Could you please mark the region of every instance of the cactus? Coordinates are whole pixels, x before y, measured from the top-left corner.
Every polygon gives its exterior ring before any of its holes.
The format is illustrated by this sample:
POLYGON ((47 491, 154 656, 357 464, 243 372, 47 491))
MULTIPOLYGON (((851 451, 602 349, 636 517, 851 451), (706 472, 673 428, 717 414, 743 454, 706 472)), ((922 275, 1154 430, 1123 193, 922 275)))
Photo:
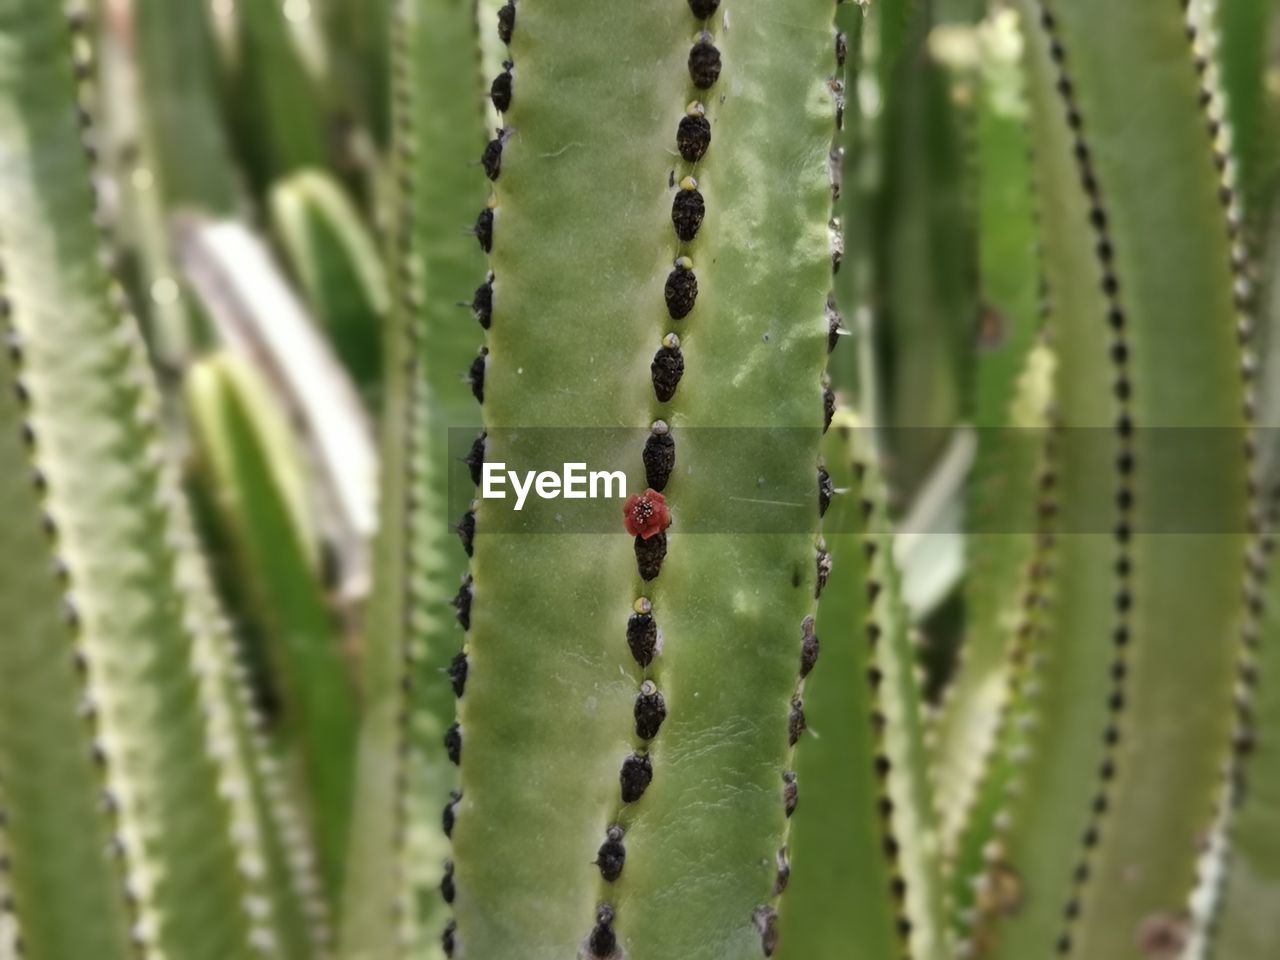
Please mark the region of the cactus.
POLYGON ((1274 278, 1250 266, 1272 235, 1275 137, 1263 71, 1265 3, 1008 0, 834 6, 827 0, 524 0, 112 5, 94 17, 39 0, 0 1, 0 621, 0 960, 442 960, 1065 959, 1261 960, 1270 954, 1280 902, 1275 843, 1278 630, 1273 460, 1253 421, 1269 422, 1280 375, 1254 359, 1254 329, 1280 319, 1274 278), (625 477, 627 499, 506 501, 482 495, 487 472, 581 463, 625 477), (912 589, 941 551, 920 518, 963 525, 964 548, 928 592, 912 589), (378 538, 370 543, 368 423, 381 432, 378 538), (150 287, 179 272, 210 322, 194 323, 178 285, 161 304, 150 287), (976 451, 963 479, 938 440, 976 451), (105 37, 114 61, 99 76, 90 54, 105 37), (223 90, 210 75, 215 51, 234 82, 223 90))
POLYGON ((494 97, 514 135, 504 148, 491 209, 494 307, 483 388, 487 459, 521 461, 520 428, 543 427, 549 462, 569 452, 576 431, 605 426, 636 446, 617 462, 638 466, 645 427, 662 418, 675 442, 677 467, 665 489, 673 511, 673 529, 649 539, 484 531, 502 520, 491 501, 477 510, 466 689, 459 702, 462 786, 454 833, 456 943, 477 955, 563 956, 579 949, 610 956, 614 940, 631 956, 709 956, 769 948, 775 935, 775 858, 787 839, 782 776, 790 762, 787 716, 802 717, 795 695, 802 627, 814 596, 815 458, 822 417, 831 198, 826 162, 832 134, 830 11, 804 2, 770 10, 739 2, 730 31, 719 14, 701 25, 684 4, 656 10, 571 5, 556 14, 523 4, 509 45, 514 94, 494 97), (792 505, 794 534, 755 534, 749 512, 738 521, 749 533, 693 535, 699 517, 757 472, 771 479, 759 495, 792 505), (710 427, 792 426, 765 465, 728 457, 710 427), (685 372, 671 401, 657 402, 646 368, 670 330, 679 333, 685 372), (664 634, 662 653, 638 664, 623 643, 630 616, 652 617, 664 634), (575 41, 605 29, 635 37, 635 57, 622 73, 612 52, 575 41), (682 116, 710 122, 711 146, 671 159, 682 116), (626 858, 620 877, 591 857, 617 827, 626 858), (556 87, 556 76, 569 69, 605 101, 592 106, 556 87), (730 188, 762 170, 785 171, 748 192, 730 188), (709 824, 684 815, 691 803, 722 811, 709 824), (574 225, 554 249, 538 240, 561 223, 574 225), (766 109, 772 95, 797 105, 783 115, 766 109), (542 892, 549 876, 563 893, 550 903, 542 892), (751 370, 749 384, 714 371, 751 370), (541 655, 549 644, 565 655, 553 664, 541 655), (546 320, 564 317, 572 335, 546 320), (698 733, 720 729, 715 745, 698 733))
POLYGON ((139 951, 214 957, 245 956, 268 944, 288 942, 287 914, 266 835, 283 821, 269 823, 260 749, 226 632, 217 620, 158 427, 158 402, 135 327, 101 263, 87 150, 76 122, 76 74, 86 75, 82 14, 69 17, 44 3, 10 2, 0 9, 0 40, 6 51, 0 96, 4 207, 0 222, 4 284, 6 443, 22 438, 27 449, 7 454, 7 525, 6 620, 24 625, 4 648, 14 664, 6 673, 4 775, 13 887, 21 939, 38 957, 126 956, 139 951), (32 691, 51 691, 49 726, 32 716, 32 691))

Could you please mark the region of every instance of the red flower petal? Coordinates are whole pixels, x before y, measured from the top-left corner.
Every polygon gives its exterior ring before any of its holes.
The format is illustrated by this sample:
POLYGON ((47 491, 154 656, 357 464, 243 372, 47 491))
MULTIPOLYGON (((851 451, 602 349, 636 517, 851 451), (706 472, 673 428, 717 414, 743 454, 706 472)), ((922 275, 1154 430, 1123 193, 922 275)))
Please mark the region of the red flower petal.
POLYGON ((663 495, 651 489, 647 489, 643 494, 630 496, 623 507, 624 525, 629 534, 646 540, 666 530, 671 525, 671 514, 663 495))

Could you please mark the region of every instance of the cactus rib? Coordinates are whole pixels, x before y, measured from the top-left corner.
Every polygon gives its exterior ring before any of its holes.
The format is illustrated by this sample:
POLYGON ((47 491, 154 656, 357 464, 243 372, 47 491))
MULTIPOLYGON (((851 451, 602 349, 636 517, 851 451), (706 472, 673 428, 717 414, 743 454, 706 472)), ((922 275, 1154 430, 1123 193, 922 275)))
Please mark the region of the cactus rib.
POLYGON ((781 956, 793 959, 842 952, 869 960, 891 957, 938 958, 950 956, 940 873, 936 868, 936 816, 925 791, 927 765, 915 652, 891 549, 883 484, 857 418, 845 411, 838 412, 827 445, 831 477, 842 493, 827 516, 827 534, 834 562, 831 582, 819 606, 818 628, 823 632, 823 672, 815 676, 808 703, 818 739, 805 744, 797 757, 797 781, 804 789, 793 827, 794 880, 781 909, 781 956))
POLYGON ((1054 947, 1061 955, 1121 955, 1151 930, 1179 931, 1196 878, 1198 838, 1210 830, 1226 750, 1234 647, 1202 640, 1243 622, 1238 579, 1244 569, 1248 474, 1241 429, 1248 416, 1239 371, 1230 235, 1219 201, 1212 152, 1196 105, 1200 98, 1180 10, 1109 11, 1105 40, 1089 29, 1101 7, 1023 2, 1022 11, 1035 113, 1047 271, 1060 354, 1063 477, 1060 562, 1053 582, 1032 749, 1023 765, 1001 869, 1013 870, 1027 894, 1020 913, 996 922, 994 956, 1020 956, 1054 947), (1148 150, 1156 142, 1177 142, 1185 163, 1172 168, 1148 150), (1164 795, 1157 810, 1150 802, 1153 783, 1199 786, 1164 795), (1207 442, 1220 458, 1209 477, 1194 448, 1207 442), (1143 243, 1172 229, 1192 246, 1143 243), (1033 743, 1050 734, 1058 738, 1054 757, 1046 757, 1033 743), (1195 389, 1169 371, 1195 369, 1195 389), (1126 87, 1136 57, 1144 82, 1126 87), (1198 587, 1191 596, 1177 589, 1190 578, 1198 587), (1141 882, 1133 883, 1133 865, 1143 863, 1141 882), (1074 876, 1054 863, 1076 861, 1074 876), (1112 534, 1095 533, 1104 517, 1112 534))
MULTIPOLYGON (((819 377, 827 332, 830 91, 821 78, 830 13, 797 3, 787 12, 739 3, 728 31, 718 13, 695 31, 684 5, 673 0, 659 10, 572 3, 554 11, 522 3, 494 100, 514 134, 506 144, 490 212, 494 306, 484 389, 488 458, 517 460, 508 426, 564 427, 553 441, 569 453, 574 432, 592 426, 642 429, 652 422, 654 388, 644 371, 671 325, 661 314, 664 281, 670 318, 680 322, 684 372, 670 409, 678 460, 703 478, 693 483, 680 465, 669 481, 672 510, 691 519, 709 511, 719 471, 692 426, 757 425, 760 405, 784 395, 783 421, 818 435, 819 377), (715 143, 699 161, 695 183, 655 160, 668 151, 691 96, 689 88, 734 91, 709 111, 715 143), (742 264, 749 232, 767 223, 789 239, 768 245, 778 262, 742 264), (730 189, 748 169, 788 170, 763 193, 741 196, 730 189), (786 118, 760 112, 761 94, 781 84, 792 90, 796 110, 786 118), (581 39, 605 31, 627 35, 635 48, 625 61, 581 39), (674 244, 654 243, 674 227, 692 240, 673 271, 674 244), (715 366, 752 371, 760 380, 745 388, 716 373, 715 366), (548 317, 572 318, 572 335, 545 323, 548 317), (562 239, 552 250, 538 241, 549 229, 562 239), (773 318, 807 316, 811 296, 813 325, 773 318)), ((586 956, 757 955, 772 948, 771 898, 785 826, 781 780, 803 615, 812 602, 814 514, 808 535, 670 536, 665 553, 608 536, 501 533, 492 502, 476 510, 468 680, 460 704, 463 788, 454 831, 456 947, 477 955, 517 951, 532 958, 582 951, 586 956), (641 580, 668 642, 642 675, 622 640, 641 580), (797 583, 785 603, 736 609, 730 593, 699 572, 720 568, 750 584, 792 579, 797 583), (598 852, 617 819, 625 819, 625 866, 603 900, 598 852), (726 811, 710 836, 678 811, 694 800, 726 811), (731 656, 772 637, 764 662, 731 656), (549 900, 541 876, 557 876, 561 894, 549 900), (697 883, 669 881, 696 861, 697 883), (636 737, 648 741, 647 759, 634 758, 636 737), (699 744, 698 730, 716 730, 717 742, 699 744), (618 807, 619 776, 632 803, 618 807)), ((815 443, 798 439, 773 455, 787 466, 778 499, 812 507, 815 443)), ((634 463, 638 452, 595 450, 602 459, 634 463)))
POLYGON ((0 43, 5 51, 0 81, 0 220, 11 328, 20 354, 29 436, 39 458, 46 512, 66 577, 76 590, 64 613, 75 628, 98 729, 95 753, 107 761, 108 785, 119 826, 113 845, 127 863, 127 900, 137 905, 129 936, 135 950, 180 958, 275 955, 274 892, 262 873, 257 808, 246 798, 251 784, 234 704, 227 700, 229 653, 206 616, 211 598, 192 547, 190 523, 156 426, 158 403, 136 328, 102 264, 89 167, 93 147, 80 139, 87 112, 77 99, 76 77, 89 77, 83 13, 64 14, 49 4, 9 0, 0 7, 0 43))
POLYGON ((93 755, 92 744, 102 739, 98 711, 81 716, 75 704, 95 702, 92 684, 74 630, 59 613, 72 599, 57 578, 54 543, 40 525, 42 473, 29 461, 34 433, 22 417, 17 398, 29 396, 14 362, 22 357, 18 339, 8 322, 9 301, 0 290, 0 311, 7 319, 1 332, 8 341, 0 366, 0 446, 6 465, 0 497, 4 519, 0 524, 0 552, 7 560, 0 582, 0 607, 11 627, 0 650, 6 682, 0 694, 0 785, 4 785, 2 875, 5 909, 18 927, 18 910, 33 911, 26 917, 24 939, 29 948, 49 957, 71 957, 88 953, 105 958, 132 957, 129 933, 137 918, 126 906, 125 885, 132 868, 129 859, 114 864, 100 855, 118 828, 115 806, 96 802, 111 794, 112 771, 104 764, 107 754, 93 755), (58 857, 43 856, 38 842, 54 835, 61 844, 58 857), (62 743, 57 753, 26 731, 39 729, 62 743), (64 829, 68 822, 79 824, 74 832, 64 829))
POLYGON ((950 853, 964 830, 998 736, 996 723, 1009 687, 1004 673, 1019 616, 1020 591, 1009 589, 1033 557, 1035 534, 1025 523, 1032 510, 1039 446, 1031 428, 1042 425, 1049 398, 1036 394, 1037 360, 1031 360, 1039 323, 1039 264, 1026 111, 1016 15, 1006 9, 977 28, 987 58, 980 75, 977 130, 980 177, 980 267, 982 296, 973 414, 979 450, 969 485, 964 642, 934 728, 935 788, 940 801, 944 850, 950 853))
POLYGON ((484 200, 483 178, 465 162, 484 145, 474 5, 464 0, 399 0, 391 10, 393 179, 392 320, 387 334, 381 531, 378 551, 377 596, 365 668, 366 718, 361 736, 359 820, 348 890, 344 954, 382 958, 397 956, 402 944, 421 950, 437 951, 447 912, 434 889, 442 883, 445 852, 439 817, 455 783, 439 744, 455 709, 445 673, 456 658, 458 621, 450 607, 467 566, 440 517, 446 512, 452 462, 447 429, 480 423, 461 369, 474 352, 478 335, 453 304, 468 296, 482 325, 491 319, 492 285, 472 295, 484 259, 459 227, 484 200))

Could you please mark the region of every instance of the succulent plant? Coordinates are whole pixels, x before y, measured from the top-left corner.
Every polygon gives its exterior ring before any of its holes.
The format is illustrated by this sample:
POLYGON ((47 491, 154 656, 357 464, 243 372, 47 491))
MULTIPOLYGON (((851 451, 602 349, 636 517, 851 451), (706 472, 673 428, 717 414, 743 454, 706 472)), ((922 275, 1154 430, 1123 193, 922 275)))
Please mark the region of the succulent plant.
POLYGON ((1263 960, 1280 934, 1276 448, 1267 430, 1278 417, 1275 260, 1276 96, 1266 78, 1275 13, 1265 1, 1116 4, 1095 0, 879 0, 867 5, 808 0, 257 2, 0 0, 0 798, 0 959, 652 960, 1041 958, 1263 960), (569 503, 571 465, 598 472, 609 492, 569 503), (526 491, 507 500, 486 494, 493 473, 526 491))

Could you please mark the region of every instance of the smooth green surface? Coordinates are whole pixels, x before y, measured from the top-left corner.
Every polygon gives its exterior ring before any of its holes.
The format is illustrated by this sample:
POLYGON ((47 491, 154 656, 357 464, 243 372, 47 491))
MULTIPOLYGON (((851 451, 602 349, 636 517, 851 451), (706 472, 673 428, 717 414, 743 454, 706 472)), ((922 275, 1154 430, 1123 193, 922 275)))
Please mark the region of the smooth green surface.
MULTIPOLYGON (((515 99, 506 122, 515 127, 498 184, 493 263, 497 278, 484 411, 493 459, 510 458, 512 440, 494 430, 515 425, 567 427, 548 453, 572 450, 575 427, 628 427, 632 434, 576 454, 637 467, 644 428, 660 413, 672 424, 680 464, 666 491, 676 518, 662 575, 643 587, 627 535, 484 533, 502 507, 486 501, 479 511, 468 688, 461 702, 463 795, 454 836, 459 947, 477 956, 573 956, 589 933, 599 900, 616 905, 618 936, 629 957, 757 957, 762 951, 752 912, 771 900, 777 850, 785 840, 781 774, 788 761, 787 718, 798 667, 801 621, 813 602, 816 461, 826 329, 823 308, 830 283, 828 154, 834 129, 829 77, 834 65, 829 5, 794 2, 735 4, 729 31, 712 21, 725 66, 718 86, 703 96, 714 129, 712 146, 695 172, 709 210, 696 240, 688 246, 702 289, 692 314, 673 326, 663 305, 662 283, 680 251, 670 221, 675 131, 692 91, 685 63, 697 25, 685 6, 521 5, 511 55, 516 64, 515 99), (651 748, 654 782, 633 808, 621 809, 617 773, 635 743, 631 709, 641 678, 623 639, 632 602, 642 592, 650 596, 667 645, 650 670, 670 712, 651 748), (760 495, 793 520, 795 533, 681 535, 680 528, 712 510, 722 476, 770 475, 760 495), (648 366, 663 334, 680 330, 687 370, 675 399, 661 407, 654 402, 648 366), (767 462, 755 462, 692 427, 790 425, 767 462), (628 860, 621 879, 607 886, 591 863, 608 823, 626 822, 628 860), (585 39, 604 34, 628 37, 627 55, 585 39), (784 113, 766 108, 778 96, 795 106, 784 113)), ((759 508, 744 504, 742 529, 749 531, 759 508)))
POLYGON ((1019 958, 1049 954, 1061 932, 1063 911, 1070 896, 1072 871, 1079 854, 1102 754, 1111 645, 1114 544, 1108 532, 1118 519, 1112 503, 1115 481, 1111 466, 1117 447, 1108 432, 1115 416, 1105 342, 1106 306, 1069 134, 1035 3, 1018 4, 1023 24, 1043 261, 1057 361, 1055 388, 1063 431, 1056 432, 1048 467, 1059 480, 1053 499, 1059 520, 1053 530, 1089 531, 1057 536, 1047 559, 1055 574, 1046 587, 1042 647, 1027 685, 1032 728, 1013 782, 1002 843, 1005 864, 1026 892, 1013 915, 1001 919, 994 934, 980 926, 977 941, 995 945, 992 956, 1019 958))
POLYGON ((1269 0, 1199 0, 1207 15, 1199 18, 1198 30, 1204 44, 1216 29, 1216 60, 1230 138, 1250 239, 1261 243, 1273 211, 1275 190, 1280 169, 1280 150, 1275 139, 1280 135, 1273 67, 1274 36, 1277 23, 1277 6, 1269 0))
POLYGON ((390 308, 387 280, 375 242, 354 205, 338 183, 320 171, 303 171, 273 186, 270 198, 272 225, 287 254, 290 266, 306 297, 316 320, 324 326, 334 349, 367 399, 373 399, 382 370, 381 347, 382 330, 390 308))
POLYGON ((197 207, 211 213, 230 214, 237 203, 238 185, 221 113, 208 6, 200 0, 139 0, 132 5, 137 56, 137 80, 142 108, 142 134, 155 161, 158 187, 167 204, 177 207, 197 207))
MULTIPOLYGON (((1103 532, 1112 527, 1120 478, 1103 437, 1065 430, 1058 458, 1061 523, 1035 729, 1054 739, 1051 755, 1032 740, 1013 812, 1007 853, 1026 894, 1020 911, 998 930, 997 957, 1023 957, 1047 950, 1066 933, 1075 957, 1138 957, 1137 938, 1145 923, 1184 911, 1195 883, 1200 844, 1211 828, 1229 744, 1232 688, 1242 604, 1245 498, 1241 385, 1226 224, 1181 10, 1083 3, 1051 5, 1104 211, 1118 288, 1113 301, 1125 310, 1136 467, 1133 476, 1131 612, 1121 613, 1112 599, 1124 586, 1113 572, 1118 542, 1103 532), (1107 639, 1118 624, 1129 629, 1122 709, 1109 712, 1121 731, 1117 748, 1103 748, 1109 670, 1117 655, 1107 639), (1088 810, 1099 792, 1106 795, 1107 813, 1095 818, 1088 810), (1069 876, 1080 861, 1088 863, 1088 882, 1075 884, 1069 876), (1087 850, 1082 839, 1087 824, 1096 828, 1101 841, 1087 850), (1098 772, 1104 754, 1116 765, 1109 783, 1098 772), (1078 920, 1063 920, 1063 910, 1078 901, 1078 920), (1076 462, 1076 448, 1091 452, 1092 465, 1076 462)), ((1059 408, 1065 426, 1105 425, 1122 413, 1111 394, 1107 313, 1096 243, 1065 119, 1038 4, 1020 4, 1031 25, 1028 49, 1047 272, 1059 358, 1059 408)))
POLYGON ((893 560, 881 478, 868 451, 869 433, 852 417, 841 413, 825 445, 828 467, 841 494, 824 518, 824 535, 833 554, 834 571, 819 608, 818 633, 823 643, 819 666, 806 684, 806 714, 815 736, 797 752, 800 799, 791 836, 792 878, 782 902, 782 958, 845 956, 859 959, 948 957, 935 817, 926 787, 927 768, 915 652, 893 560), (891 893, 894 880, 905 882, 907 895, 901 902, 891 893), (877 776, 875 763, 882 758, 890 764, 888 777, 877 776), (884 736, 875 728, 886 719, 898 729, 884 736), (898 932, 902 919, 912 924, 909 939, 898 932), (880 808, 888 799, 894 811, 887 819, 880 808), (896 855, 885 849, 890 837, 898 845, 896 855))
POLYGON ((300 763, 326 884, 335 896, 342 877, 351 810, 356 712, 355 695, 341 651, 341 635, 319 581, 314 538, 305 509, 301 458, 265 385, 246 362, 224 354, 203 361, 189 372, 186 387, 187 409, 203 474, 237 552, 239 570, 247 581, 279 695, 284 739, 300 763))
POLYGON ((53 545, 40 527, 41 503, 33 483, 32 466, 21 440, 22 413, 15 396, 16 373, 7 352, 0 356, 0 484, 0 616, 7 626, 0 650, 0 780, 3 785, 3 853, 9 865, 0 878, 0 896, 11 896, 22 913, 22 933, 31 956, 60 960, 89 956, 123 960, 130 955, 122 873, 103 853, 114 826, 98 802, 102 779, 91 758, 92 729, 75 707, 87 692, 73 665, 74 637, 60 616, 63 591, 52 572, 53 545))
POLYGON ((1032 517, 1035 475, 1043 442, 1031 431, 1044 422, 1050 400, 1045 356, 1031 369, 1028 358, 1038 327, 1038 259, 1026 109, 1020 66, 1021 38, 1012 14, 985 20, 976 40, 984 54, 981 76, 975 78, 978 100, 976 123, 980 179, 979 203, 981 309, 973 401, 978 453, 969 487, 964 646, 936 727, 937 765, 935 785, 941 807, 944 842, 949 848, 963 828, 975 790, 992 747, 1007 686, 1005 665, 1022 598, 1016 585, 1033 550, 1032 517))
POLYGON ((1130 673, 1109 813, 1102 821, 1103 842, 1092 858, 1092 883, 1084 890, 1083 919, 1074 938, 1079 957, 1124 956, 1151 915, 1183 911, 1195 881, 1200 848, 1225 789, 1220 774, 1229 755, 1235 670, 1243 608, 1246 468, 1242 424, 1243 394, 1226 215, 1220 203, 1210 139, 1181 12, 1174 6, 1158 11, 1092 2, 1060 5, 1062 42, 1072 52, 1078 100, 1096 151, 1097 175, 1108 204, 1122 301, 1129 316, 1134 388, 1133 416, 1137 426, 1134 524, 1140 532, 1168 529, 1170 523, 1191 518, 1200 532, 1135 537, 1130 673), (1171 444, 1165 431, 1142 428, 1213 428, 1171 444), (1109 30, 1095 29, 1100 16, 1108 16, 1109 30))
POLYGON ((228 108, 233 120, 237 151, 254 186, 263 193, 272 181, 301 169, 324 166, 336 144, 335 130, 315 55, 306 47, 318 29, 312 18, 310 4, 296 9, 305 12, 291 20, 286 14, 284 0, 255 0, 234 4, 235 44, 228 108))
POLYGON ((254 868, 253 811, 245 799, 247 769, 234 706, 226 698, 228 652, 212 629, 200 597, 208 598, 188 549, 191 533, 157 430, 158 400, 136 328, 118 307, 118 294, 102 268, 89 173, 77 119, 71 33, 61 10, 42 2, 8 0, 0 6, 0 228, 10 320, 22 346, 22 375, 29 394, 36 461, 48 484, 44 507, 57 528, 56 550, 67 571, 110 789, 115 800, 139 936, 167 957, 218 960, 251 955, 250 939, 268 933, 271 894, 254 868))
POLYGON ((781 905, 781 946, 778 956, 784 960, 801 960, 833 953, 859 960, 898 958, 903 947, 895 923, 900 910, 889 889, 895 865, 883 848, 885 827, 878 808, 884 790, 872 764, 878 748, 870 718, 879 701, 868 677, 875 651, 868 635, 867 585, 874 574, 865 549, 880 544, 871 539, 854 475, 854 425, 843 418, 834 425, 823 447, 836 488, 847 491, 835 499, 823 520, 824 536, 833 557, 833 574, 819 606, 817 632, 822 643, 818 666, 806 683, 806 717, 814 734, 797 753, 796 768, 800 797, 790 837, 792 875, 781 905))
POLYGON ((975 880, 983 874, 988 845, 997 834, 999 817, 1008 801, 1007 788, 1016 775, 1015 746, 1025 742, 1019 718, 1029 715, 1026 686, 1032 636, 1041 625, 1041 577, 1048 566, 1050 543, 1043 535, 1044 523, 1033 520, 1044 493, 1039 487, 1045 467, 1046 426, 1053 378, 1053 354, 1043 346, 1031 351, 1009 414, 1009 423, 979 461, 971 516, 977 532, 970 533, 965 659, 950 691, 946 711, 935 733, 936 794, 944 816, 944 848, 954 918, 963 932, 969 927, 969 911, 981 896, 975 880))
POLYGON ((463 635, 451 605, 468 565, 450 525, 450 484, 461 476, 448 431, 479 432, 480 412, 464 379, 484 334, 459 300, 469 302, 486 275, 485 258, 467 229, 487 201, 485 176, 475 164, 487 140, 475 5, 464 0, 408 0, 397 5, 392 26, 394 196, 390 281, 394 314, 385 342, 382 507, 382 531, 375 574, 377 596, 366 641, 364 673, 365 716, 361 736, 357 835, 348 887, 343 956, 379 959, 396 956, 402 938, 419 951, 437 951, 446 911, 437 889, 448 852, 441 828, 441 811, 457 779, 440 742, 456 711, 445 668, 462 646, 463 635), (412 699, 402 705, 405 656, 411 656, 412 699), (393 907, 400 902, 400 924, 393 920, 393 907))
POLYGON ((390 13, 397 0, 319 0, 316 4, 323 18, 328 44, 329 65, 328 76, 335 99, 365 123, 377 144, 384 147, 390 142, 390 116, 392 109, 387 95, 390 63, 390 13))
POLYGON ((932 57, 928 39, 933 20, 925 4, 914 6, 904 50, 886 76, 878 134, 882 182, 871 208, 873 341, 877 366, 877 426, 883 431, 884 465, 897 511, 906 507, 940 457, 954 426, 966 415, 969 404, 969 364, 977 306, 977 256, 974 208, 970 198, 971 166, 966 150, 968 111, 953 102, 952 74, 932 57))
POLYGON ((1221 960, 1266 956, 1280 937, 1280 872, 1280 593, 1280 569, 1275 561, 1273 533, 1267 544, 1266 612, 1254 661, 1259 677, 1252 713, 1256 743, 1245 767, 1243 792, 1230 829, 1230 850, 1227 856, 1227 874, 1215 926, 1212 956, 1221 960))

